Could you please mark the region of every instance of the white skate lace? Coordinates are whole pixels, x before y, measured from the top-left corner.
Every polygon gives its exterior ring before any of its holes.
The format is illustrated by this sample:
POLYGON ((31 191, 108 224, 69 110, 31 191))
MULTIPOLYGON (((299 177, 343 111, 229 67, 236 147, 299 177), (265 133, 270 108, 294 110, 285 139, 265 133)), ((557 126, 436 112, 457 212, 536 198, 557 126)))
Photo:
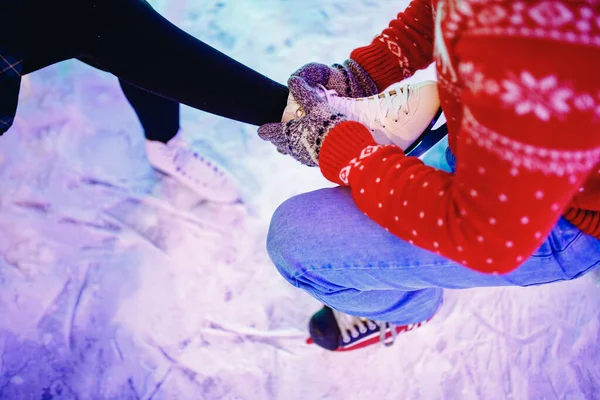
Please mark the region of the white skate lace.
POLYGON ((372 129, 378 124, 385 130, 385 120, 390 117, 394 117, 394 122, 398 122, 402 112, 407 116, 410 112, 408 101, 413 88, 408 84, 395 87, 386 92, 373 96, 357 99, 341 97, 333 90, 329 90, 322 86, 323 95, 328 103, 341 112, 347 113, 348 117, 362 123, 372 129))
POLYGON ((207 159, 199 155, 191 149, 184 147, 178 147, 175 151, 173 161, 175 165, 183 171, 185 175, 189 175, 191 177, 201 177, 206 183, 210 182, 214 183, 214 180, 218 179, 222 180, 224 176, 223 171, 218 166, 207 159))
POLYGON ((379 322, 363 318, 353 316, 333 310, 333 313, 339 328, 344 343, 349 343, 352 338, 356 338, 361 334, 376 330, 378 326, 380 329, 379 334, 380 340, 384 345, 389 346, 393 344, 397 335, 396 328, 394 324, 383 322, 379 322), (386 333, 388 326, 391 331, 391 337, 386 340, 386 333))

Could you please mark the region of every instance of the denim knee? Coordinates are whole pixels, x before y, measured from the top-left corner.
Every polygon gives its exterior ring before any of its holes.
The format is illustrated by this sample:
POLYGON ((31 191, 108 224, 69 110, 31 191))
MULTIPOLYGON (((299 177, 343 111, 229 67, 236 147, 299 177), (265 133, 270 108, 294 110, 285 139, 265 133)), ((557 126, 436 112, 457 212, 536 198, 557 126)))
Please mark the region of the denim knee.
POLYGON ((302 251, 303 244, 294 239, 297 235, 299 227, 297 219, 298 217, 299 196, 295 196, 287 200, 278 207, 274 213, 271 220, 267 238, 267 251, 272 261, 282 276, 289 282, 295 286, 299 286, 296 277, 300 274, 302 270, 298 256, 302 251))

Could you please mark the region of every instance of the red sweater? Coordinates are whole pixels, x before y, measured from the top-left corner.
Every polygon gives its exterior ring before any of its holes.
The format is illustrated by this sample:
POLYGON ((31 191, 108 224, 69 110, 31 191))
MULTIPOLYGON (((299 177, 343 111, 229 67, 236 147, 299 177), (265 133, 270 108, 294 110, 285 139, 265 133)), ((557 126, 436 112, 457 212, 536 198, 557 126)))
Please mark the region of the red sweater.
POLYGON ((400 238, 482 272, 506 273, 516 268, 539 247, 562 215, 588 234, 600 238, 600 5, 598 1, 439 1, 415 0, 368 46, 354 50, 351 57, 363 66, 381 90, 436 61, 440 97, 448 122, 450 146, 458 161, 455 175, 425 165, 416 157, 408 157, 396 146, 376 146, 367 128, 356 122, 344 122, 329 133, 321 148, 320 167, 325 177, 334 182, 350 186, 357 206, 371 218, 400 238))

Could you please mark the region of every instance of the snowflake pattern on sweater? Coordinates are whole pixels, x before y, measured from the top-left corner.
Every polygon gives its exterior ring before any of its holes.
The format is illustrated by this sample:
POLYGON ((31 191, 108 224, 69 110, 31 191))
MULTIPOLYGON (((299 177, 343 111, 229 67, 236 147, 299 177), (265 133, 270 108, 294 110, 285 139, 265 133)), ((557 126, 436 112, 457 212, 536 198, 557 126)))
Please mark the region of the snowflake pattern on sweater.
POLYGON ((454 260, 470 268, 489 273, 506 273, 516 268, 541 245, 562 214, 587 233, 600 238, 600 79, 597 72, 600 61, 600 0, 565 2, 544 0, 532 1, 470 0, 436 1, 414 0, 371 45, 355 50, 351 56, 373 77, 380 88, 402 79, 435 60, 438 74, 440 97, 448 121, 450 146, 457 158, 456 173, 451 174, 426 166, 417 158, 405 156, 399 148, 392 146, 376 146, 366 127, 354 122, 345 122, 331 131, 323 143, 319 163, 326 178, 351 187, 357 206, 370 217, 391 232, 411 243, 454 260))

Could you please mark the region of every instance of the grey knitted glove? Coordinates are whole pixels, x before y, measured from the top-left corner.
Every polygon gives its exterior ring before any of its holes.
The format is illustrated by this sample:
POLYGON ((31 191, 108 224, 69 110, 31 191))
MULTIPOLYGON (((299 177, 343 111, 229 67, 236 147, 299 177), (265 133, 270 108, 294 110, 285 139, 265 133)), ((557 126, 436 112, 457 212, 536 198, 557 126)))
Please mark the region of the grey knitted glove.
POLYGON ((335 90, 340 96, 356 98, 374 95, 378 93, 377 86, 364 69, 354 60, 348 59, 341 65, 336 63, 330 67, 324 64, 310 63, 304 66, 292 74, 292 77, 298 77, 302 78, 307 82, 309 86, 314 87, 321 85, 330 90, 335 90))
POLYGON ((288 82, 289 89, 296 100, 303 108, 306 113, 303 117, 284 123, 269 123, 259 127, 258 134, 263 140, 271 141, 280 153, 290 155, 303 164, 310 166, 318 166, 318 159, 322 142, 331 129, 346 120, 345 116, 329 105, 319 95, 305 80, 299 77, 292 77, 288 82))

